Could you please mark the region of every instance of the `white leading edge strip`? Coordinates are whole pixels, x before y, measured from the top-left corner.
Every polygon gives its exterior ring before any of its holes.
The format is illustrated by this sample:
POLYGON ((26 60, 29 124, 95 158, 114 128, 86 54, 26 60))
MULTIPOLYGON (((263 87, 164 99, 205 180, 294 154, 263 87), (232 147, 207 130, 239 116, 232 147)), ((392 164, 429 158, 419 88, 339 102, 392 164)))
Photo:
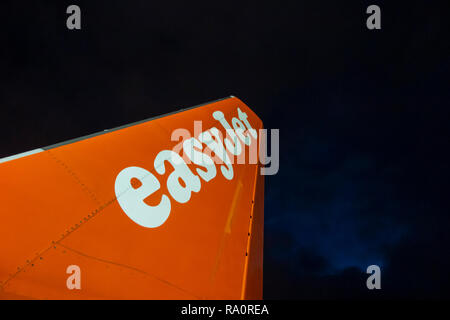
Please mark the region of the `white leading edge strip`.
POLYGON ((18 154, 3 158, 0 159, 0 163, 3 163, 21 158, 27 156, 34 154, 36 154, 44 151, 44 149, 39 148, 37 149, 36 149, 18 154))

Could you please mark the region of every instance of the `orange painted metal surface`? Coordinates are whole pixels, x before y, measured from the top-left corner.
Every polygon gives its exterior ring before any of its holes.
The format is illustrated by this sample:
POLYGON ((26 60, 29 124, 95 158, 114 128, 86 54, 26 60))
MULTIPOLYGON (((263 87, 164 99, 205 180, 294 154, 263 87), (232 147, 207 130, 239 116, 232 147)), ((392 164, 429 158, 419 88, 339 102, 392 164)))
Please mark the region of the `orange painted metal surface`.
MULTIPOLYGON (((231 124, 232 117, 238 118, 238 108, 247 115, 250 125, 257 130, 262 128, 262 121, 239 99, 232 97, 219 101, 78 141, 47 149, 41 152, 0 164, 0 299, 262 299, 263 204, 264 192, 263 176, 259 174, 260 165, 255 163, 233 164, 233 178, 228 180, 222 174, 218 163, 216 176, 209 181, 201 180, 201 190, 192 193, 188 202, 180 203, 171 198, 166 182, 172 171, 170 164, 166 164, 165 174, 156 173, 153 160, 161 150, 170 150, 181 141, 170 141, 173 129, 182 128, 194 133, 194 121, 202 121, 202 131, 215 127, 226 135, 224 128, 211 114, 220 110, 231 124), (132 166, 142 168, 152 173, 159 180, 161 188, 144 200, 147 205, 156 206, 165 193, 171 201, 170 215, 162 225, 154 228, 143 227, 132 220, 118 203, 115 188, 116 178, 123 169, 132 166), (69 290, 65 284, 70 275, 65 272, 69 265, 78 265, 81 271, 81 289, 69 290)), ((191 171, 196 174, 196 164, 187 164, 191 171)), ((247 152, 250 148, 242 143, 247 152)), ((259 143, 255 138, 251 144, 259 143)))

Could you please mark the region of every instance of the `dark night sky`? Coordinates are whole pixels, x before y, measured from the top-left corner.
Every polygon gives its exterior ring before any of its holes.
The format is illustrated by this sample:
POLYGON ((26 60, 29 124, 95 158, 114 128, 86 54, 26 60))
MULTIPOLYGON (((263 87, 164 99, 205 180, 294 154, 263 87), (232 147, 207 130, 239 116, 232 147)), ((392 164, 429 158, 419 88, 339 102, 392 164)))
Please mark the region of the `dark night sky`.
POLYGON ((241 97, 263 120, 266 128, 280 128, 280 171, 276 176, 266 177, 265 216, 265 298, 448 298, 450 290, 449 181, 449 80, 450 63, 448 11, 436 1, 254 1, 248 2, 212 1, 205 3, 162 1, 14 1, 1 3, 0 86, 0 158, 230 95, 241 97), (365 268, 372 263, 380 265, 382 273, 382 291, 367 291, 365 268), (66 30, 66 6, 77 3, 82 9, 82 31, 66 30), (366 7, 378 3, 382 12, 382 30, 370 31, 365 27, 366 7))

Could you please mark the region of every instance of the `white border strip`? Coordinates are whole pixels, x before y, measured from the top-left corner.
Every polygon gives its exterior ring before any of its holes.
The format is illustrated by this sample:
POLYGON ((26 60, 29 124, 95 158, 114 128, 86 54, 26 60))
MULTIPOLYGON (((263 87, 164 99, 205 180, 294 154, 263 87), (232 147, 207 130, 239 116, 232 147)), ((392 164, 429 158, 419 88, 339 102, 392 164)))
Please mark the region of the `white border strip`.
POLYGON ((44 151, 44 149, 39 148, 37 149, 36 149, 18 154, 3 158, 0 159, 0 163, 3 163, 14 160, 24 157, 34 154, 36 154, 44 151))
POLYGON ((112 129, 108 129, 89 135, 84 136, 66 141, 49 146, 32 150, 0 159, 0 164, 38 153, 68 144, 83 140, 103 134, 122 129, 164 117, 175 114, 190 110, 196 108, 204 106, 221 101, 231 98, 237 98, 234 96, 230 96, 223 98, 193 106, 193 107, 186 108, 176 111, 168 113, 132 123, 117 127, 112 129))

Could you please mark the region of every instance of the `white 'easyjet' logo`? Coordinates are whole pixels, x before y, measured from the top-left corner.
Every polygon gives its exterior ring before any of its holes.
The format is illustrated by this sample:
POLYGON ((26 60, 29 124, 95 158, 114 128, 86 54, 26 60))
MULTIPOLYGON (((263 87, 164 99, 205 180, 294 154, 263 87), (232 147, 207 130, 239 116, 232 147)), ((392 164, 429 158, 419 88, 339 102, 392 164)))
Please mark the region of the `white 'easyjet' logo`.
POLYGON ((143 201, 148 197, 160 189, 161 185, 157 177, 146 169, 134 166, 123 169, 118 175, 115 182, 115 192, 118 203, 129 218, 143 227, 154 228, 161 226, 169 217, 171 209, 171 199, 183 204, 190 200, 192 192, 199 192, 201 188, 201 180, 207 182, 216 177, 217 171, 215 161, 220 164, 220 171, 227 180, 232 180, 234 175, 232 162, 227 151, 236 156, 241 154, 246 145, 249 146, 257 141, 257 131, 253 129, 247 118, 247 114, 237 108, 239 119, 235 117, 231 118, 232 128, 221 111, 215 111, 212 116, 220 122, 227 132, 227 137, 222 140, 221 132, 215 127, 200 133, 199 137, 187 139, 183 143, 183 151, 192 162, 201 168, 196 169, 197 174, 193 173, 181 156, 172 150, 161 150, 154 159, 154 169, 160 176, 166 172, 166 163, 170 164, 174 170, 168 177, 166 182, 170 197, 166 194, 162 195, 160 203, 153 207, 143 201), (203 143, 207 146, 210 152, 204 152, 203 143), (215 157, 211 156, 211 152, 215 153, 215 157), (179 184, 181 179, 184 184, 179 184))

